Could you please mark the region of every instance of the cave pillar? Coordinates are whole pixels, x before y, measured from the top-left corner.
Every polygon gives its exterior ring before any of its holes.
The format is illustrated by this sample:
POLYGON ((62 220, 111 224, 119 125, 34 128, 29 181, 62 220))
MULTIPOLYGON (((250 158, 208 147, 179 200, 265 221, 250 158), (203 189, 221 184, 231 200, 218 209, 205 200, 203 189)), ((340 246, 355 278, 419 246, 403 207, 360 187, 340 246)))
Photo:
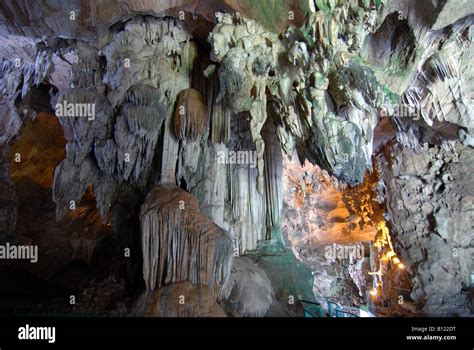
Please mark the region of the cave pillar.
POLYGON ((278 244, 284 245, 282 236, 281 227, 283 196, 282 189, 283 183, 282 179, 283 171, 283 163, 281 146, 278 137, 276 127, 273 122, 269 119, 265 125, 262 132, 265 145, 264 160, 265 201, 266 215, 266 226, 267 230, 265 239, 270 240, 278 244))

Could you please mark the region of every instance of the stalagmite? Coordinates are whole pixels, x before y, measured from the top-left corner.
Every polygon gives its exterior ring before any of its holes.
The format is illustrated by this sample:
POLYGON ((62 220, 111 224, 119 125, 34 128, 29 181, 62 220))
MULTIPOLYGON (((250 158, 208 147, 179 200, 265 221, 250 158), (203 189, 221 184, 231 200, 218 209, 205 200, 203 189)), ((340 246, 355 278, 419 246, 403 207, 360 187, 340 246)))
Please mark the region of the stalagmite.
POLYGON ((233 254, 231 240, 227 233, 216 225, 200 210, 198 200, 179 188, 169 189, 162 187, 156 187, 148 195, 141 209, 141 222, 143 265, 143 273, 147 289, 152 290, 166 284, 187 281, 208 286, 218 297, 229 277, 233 254))
POLYGON ((188 282, 182 282, 178 283, 173 283, 153 291, 145 291, 136 302, 130 316, 139 317, 225 317, 227 316, 222 307, 217 303, 211 290, 206 285, 195 285, 188 282))
POLYGON ((235 258, 233 264, 229 283, 227 284, 224 292, 227 306, 234 316, 255 317, 263 317, 267 312, 274 299, 274 293, 271 283, 263 270, 247 258, 235 258))

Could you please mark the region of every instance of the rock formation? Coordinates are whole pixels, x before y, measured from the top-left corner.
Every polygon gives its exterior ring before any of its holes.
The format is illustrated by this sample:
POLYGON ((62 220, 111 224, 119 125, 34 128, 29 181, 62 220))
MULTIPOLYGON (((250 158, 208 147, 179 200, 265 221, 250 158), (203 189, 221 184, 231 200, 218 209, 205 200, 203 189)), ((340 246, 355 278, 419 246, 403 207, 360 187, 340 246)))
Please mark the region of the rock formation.
POLYGON ((154 291, 146 291, 137 301, 131 315, 137 317, 226 317, 226 313, 217 303, 211 290, 204 285, 194 285, 188 282, 183 282, 179 283, 173 283, 154 291))
POLYGON ((187 89, 182 91, 181 91, 177 98, 177 107, 174 114, 175 132, 176 137, 181 140, 186 139, 194 141, 199 136, 203 134, 208 122, 208 114, 207 107, 199 91, 192 89, 187 89))
POLYGON ((227 233, 218 227, 200 211, 199 204, 197 200, 181 189, 168 189, 157 187, 149 193, 141 209, 142 250, 143 254, 143 274, 147 288, 152 290, 165 284, 189 281, 195 284, 203 284, 219 295, 222 287, 228 280, 233 257, 232 242, 227 233))
POLYGON ((271 283, 263 270, 253 263, 247 258, 235 258, 232 267, 230 280, 226 287, 225 295, 226 304, 230 310, 231 314, 235 316, 257 317, 261 317, 265 316, 274 300, 274 295, 271 283))
MULTIPOLYGON (((315 302, 315 296, 329 297, 348 307, 367 305, 378 315, 469 315, 472 311, 473 240, 471 179, 473 136, 472 2, 385 0, 234 1, 194 0, 69 2, 5 0, 0 7, 0 242, 29 243, 40 247, 40 262, 34 266, 9 261, 0 267, 1 274, 23 276, 19 284, 9 284, 4 295, 14 295, 30 282, 59 297, 94 287, 93 279, 125 281, 116 297, 127 299, 117 312, 145 316, 302 316, 304 302, 315 302), (343 255, 354 246, 363 247, 365 252, 356 258, 343 255), (342 256, 329 254, 331 247, 341 248, 342 256), (76 273, 81 282, 77 287, 71 281, 76 273)), ((98 300, 101 308, 75 308, 103 314, 111 308, 98 300)), ((51 301, 53 310, 73 310, 51 301)))
POLYGON ((281 117, 278 121, 280 141, 290 156, 295 146, 302 161, 308 159, 319 164, 340 178, 352 184, 361 183, 366 167, 371 168, 373 129, 376 123, 376 110, 383 102, 382 90, 370 69, 350 60, 360 48, 360 43, 374 26, 374 7, 359 7, 355 3, 349 2, 336 8, 327 8, 311 15, 303 27, 284 31, 281 39, 266 31, 254 21, 224 14, 218 16, 218 23, 208 39, 213 47, 212 58, 220 63, 219 76, 222 97, 233 113, 249 112, 251 117, 250 126, 257 153, 259 175, 257 181, 257 187, 262 194, 263 178, 263 155, 265 144, 260 134, 267 117, 267 90, 276 106, 276 110, 281 117), (349 16, 355 19, 350 30, 346 25, 349 16))
POLYGON ((437 146, 430 148, 426 147, 423 152, 418 153, 398 147, 394 147, 392 153, 384 155, 381 159, 384 170, 382 180, 385 185, 390 222, 396 242, 397 251, 401 252, 400 257, 409 268, 412 284, 411 297, 419 308, 418 312, 445 316, 454 315, 467 315, 471 312, 468 303, 467 287, 471 284, 472 260, 474 249, 472 235, 473 225, 471 205, 473 197, 470 175, 466 168, 466 164, 471 164, 473 153, 472 149, 458 144, 453 150, 437 146))

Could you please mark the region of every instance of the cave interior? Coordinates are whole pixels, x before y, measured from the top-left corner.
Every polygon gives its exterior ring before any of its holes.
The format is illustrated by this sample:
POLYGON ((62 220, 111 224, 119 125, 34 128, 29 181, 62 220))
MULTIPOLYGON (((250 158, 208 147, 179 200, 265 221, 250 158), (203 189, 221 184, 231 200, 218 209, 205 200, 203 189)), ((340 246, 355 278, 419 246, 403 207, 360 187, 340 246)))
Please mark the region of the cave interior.
POLYGON ((159 317, 287 317, 472 316, 474 311, 474 186, 473 47, 474 2, 470 1, 376 0, 253 0, 100 1, 4 0, 0 5, 0 217, 0 315, 65 315, 159 317))

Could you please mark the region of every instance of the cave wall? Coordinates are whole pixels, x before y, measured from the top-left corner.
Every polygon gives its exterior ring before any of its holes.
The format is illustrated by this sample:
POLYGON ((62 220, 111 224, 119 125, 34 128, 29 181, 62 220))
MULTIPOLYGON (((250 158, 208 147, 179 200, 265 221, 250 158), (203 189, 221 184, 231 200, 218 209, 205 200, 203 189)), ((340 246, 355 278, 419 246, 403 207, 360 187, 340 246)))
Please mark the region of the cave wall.
POLYGON ((471 277, 474 259, 472 207, 473 200, 471 170, 473 153, 472 149, 457 143, 451 147, 431 146, 425 145, 422 152, 418 153, 398 147, 380 157, 380 168, 384 170, 381 177, 384 184, 390 226, 396 249, 408 268, 412 284, 411 298, 415 301, 419 308, 418 312, 428 315, 448 316, 453 315, 468 315, 470 311, 468 289, 471 285, 471 277))

